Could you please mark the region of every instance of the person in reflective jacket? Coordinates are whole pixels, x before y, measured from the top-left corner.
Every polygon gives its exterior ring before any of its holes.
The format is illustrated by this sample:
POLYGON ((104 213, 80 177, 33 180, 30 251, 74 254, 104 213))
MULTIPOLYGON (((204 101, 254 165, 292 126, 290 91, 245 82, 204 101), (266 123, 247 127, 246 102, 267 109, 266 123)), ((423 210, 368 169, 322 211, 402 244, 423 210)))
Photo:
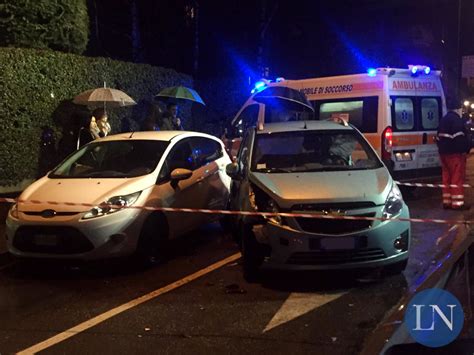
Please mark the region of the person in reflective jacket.
POLYGON ((443 194, 443 208, 448 209, 463 210, 467 210, 471 207, 465 204, 464 197, 465 197, 463 184, 465 183, 466 163, 467 154, 470 148, 470 144, 468 141, 468 134, 464 121, 461 117, 462 111, 462 106, 460 102, 452 99, 447 99, 447 104, 448 112, 440 121, 437 134, 437 144, 441 162, 442 170, 443 194))

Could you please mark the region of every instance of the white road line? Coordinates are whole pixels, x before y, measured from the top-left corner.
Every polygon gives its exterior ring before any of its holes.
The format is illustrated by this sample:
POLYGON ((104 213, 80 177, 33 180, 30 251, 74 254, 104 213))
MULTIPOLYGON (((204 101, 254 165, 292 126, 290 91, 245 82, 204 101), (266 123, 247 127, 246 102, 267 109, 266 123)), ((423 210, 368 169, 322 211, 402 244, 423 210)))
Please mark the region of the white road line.
POLYGON ((123 304, 95 317, 88 320, 75 326, 44 341, 18 352, 17 354, 34 354, 50 347, 91 328, 113 317, 130 309, 191 282, 219 268, 240 258, 242 254, 236 253, 222 260, 170 284, 123 304))
POLYGON ((263 333, 283 324, 293 320, 341 297, 349 291, 342 291, 344 292, 332 293, 291 293, 264 329, 263 333))

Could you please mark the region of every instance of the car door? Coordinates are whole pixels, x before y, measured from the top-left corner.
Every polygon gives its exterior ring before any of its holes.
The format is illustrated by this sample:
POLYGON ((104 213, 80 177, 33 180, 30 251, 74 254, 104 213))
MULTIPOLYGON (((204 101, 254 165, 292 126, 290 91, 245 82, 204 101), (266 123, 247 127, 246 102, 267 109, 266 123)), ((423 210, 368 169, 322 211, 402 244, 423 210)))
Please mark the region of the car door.
POLYGON ((250 158, 252 146, 252 142, 254 134, 254 129, 249 129, 245 134, 237 156, 237 160, 236 161, 239 167, 240 175, 241 175, 240 179, 233 179, 231 184, 230 195, 230 206, 229 206, 231 210, 241 210, 243 205, 243 200, 248 199, 248 187, 249 189, 248 173, 250 162, 250 158))
MULTIPOLYGON (((166 158, 158 176, 157 185, 157 192, 163 207, 185 208, 200 209, 206 207, 207 196, 208 190, 204 182, 203 169, 199 169, 196 163, 196 158, 191 145, 191 138, 185 138, 175 144, 166 158), (177 182, 173 182, 170 178, 171 172, 178 168, 191 170, 193 173, 190 178, 177 182)), ((168 222, 170 238, 174 238, 195 228, 203 221, 202 214, 194 212, 165 212, 168 222)))
MULTIPOLYGON (((191 143, 196 160, 196 171, 202 178, 203 189, 205 190, 206 205, 208 209, 222 209, 226 207, 228 195, 228 183, 223 179, 227 179, 224 173, 226 164, 220 161, 224 154, 222 146, 218 141, 204 137, 196 137, 191 139, 191 143)), ((210 216, 202 216, 206 218, 210 216)))

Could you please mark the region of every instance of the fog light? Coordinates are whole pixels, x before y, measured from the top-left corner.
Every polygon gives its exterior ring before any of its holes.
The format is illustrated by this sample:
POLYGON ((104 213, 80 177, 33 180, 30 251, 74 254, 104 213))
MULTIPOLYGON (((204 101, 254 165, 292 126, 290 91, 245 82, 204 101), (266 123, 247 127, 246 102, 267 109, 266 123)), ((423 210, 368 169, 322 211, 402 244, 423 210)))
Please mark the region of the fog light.
POLYGON ((395 239, 393 244, 395 249, 396 249, 403 252, 408 250, 408 231, 405 231, 405 232, 395 239))

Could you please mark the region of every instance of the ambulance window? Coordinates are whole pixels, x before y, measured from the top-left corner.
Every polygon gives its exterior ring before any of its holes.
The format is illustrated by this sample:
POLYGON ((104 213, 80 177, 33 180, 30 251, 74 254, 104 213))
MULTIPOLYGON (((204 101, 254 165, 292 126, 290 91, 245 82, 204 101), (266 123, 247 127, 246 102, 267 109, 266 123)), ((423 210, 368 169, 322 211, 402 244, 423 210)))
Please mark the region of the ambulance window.
POLYGON ((414 107, 413 102, 411 98, 403 98, 399 97, 394 100, 395 122, 395 126, 397 130, 410 130, 414 129, 415 124, 414 115, 414 107))
POLYGON ((377 132, 378 96, 371 96, 369 97, 343 98, 339 99, 320 100, 312 101, 315 108, 316 119, 322 120, 326 120, 336 116, 341 117, 347 120, 356 127, 363 133, 373 133, 377 132))
POLYGON ((324 120, 332 118, 335 116, 339 116, 343 118, 347 117, 348 121, 357 126, 362 124, 363 116, 363 101, 362 100, 358 101, 332 102, 324 103, 320 105, 320 119, 324 120))
POLYGON ((440 112, 440 108, 438 99, 434 98, 421 98, 421 105, 422 123, 423 129, 430 130, 435 130, 438 128, 440 112))
POLYGON ((313 120, 313 112, 304 111, 297 106, 291 107, 287 107, 278 104, 272 105, 267 104, 265 107, 265 113, 264 122, 266 123, 285 122, 292 121, 313 120))

